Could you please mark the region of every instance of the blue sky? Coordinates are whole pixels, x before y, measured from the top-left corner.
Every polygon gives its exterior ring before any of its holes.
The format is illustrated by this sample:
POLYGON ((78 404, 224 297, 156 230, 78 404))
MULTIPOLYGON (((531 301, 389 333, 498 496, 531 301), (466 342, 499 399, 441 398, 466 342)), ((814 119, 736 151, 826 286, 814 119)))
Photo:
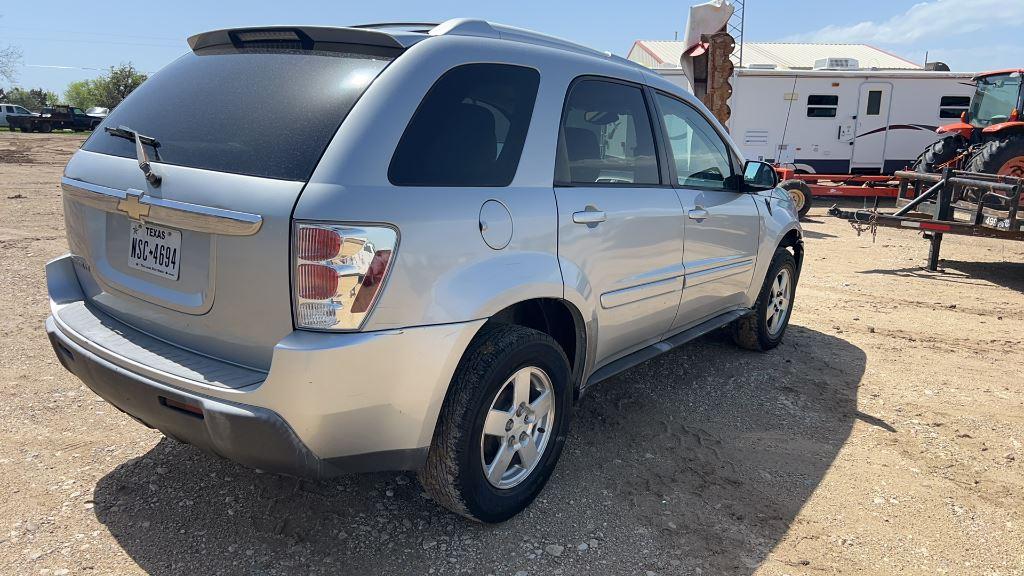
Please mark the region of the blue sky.
MULTIPOLYGON (((350 2, 340 1, 248 2, 229 0, 146 2, 30 2, 17 0, 0 4, 0 46, 20 46, 24 56, 17 83, 26 87, 40 86, 61 93, 68 82, 95 76, 108 66, 130 61, 145 72, 153 73, 186 50, 185 37, 209 29, 249 25, 294 23, 332 25, 381 21, 440 21, 452 17, 476 17, 534 29, 623 55, 636 39, 672 39, 675 32, 684 33, 688 0, 632 2, 561 0, 520 0, 500 2, 470 2, 449 0, 350 2)), ((748 40, 769 41, 868 42, 914 61, 923 61, 926 49, 930 60, 944 60, 955 70, 968 71, 1024 66, 1024 0, 930 0, 919 2, 892 0, 747 0, 746 33, 748 40)))

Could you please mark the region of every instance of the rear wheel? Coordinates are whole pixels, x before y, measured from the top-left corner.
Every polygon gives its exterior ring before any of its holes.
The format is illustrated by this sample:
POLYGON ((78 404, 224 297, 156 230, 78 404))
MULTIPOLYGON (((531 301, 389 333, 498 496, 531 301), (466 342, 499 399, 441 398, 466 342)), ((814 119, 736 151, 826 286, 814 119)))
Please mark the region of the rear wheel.
POLYGON ((920 154, 915 163, 913 169, 918 172, 929 173, 938 172, 941 166, 954 159, 966 145, 966 140, 958 134, 948 134, 926 148, 924 152, 920 154))
POLYGON ((40 132, 44 133, 48 133, 52 132, 52 128, 51 124, 47 123, 45 123, 40 126, 40 132))
POLYGON ((557 462, 568 432, 571 409, 570 369, 564 353, 557 343, 545 333, 519 326, 497 324, 484 327, 474 339, 457 369, 439 418, 425 467, 420 473, 421 484, 436 502, 459 514, 481 522, 501 522, 517 514, 534 500, 546 483, 557 462))
MULTIPOLYGON (((983 145, 966 166, 968 171, 1024 178, 1024 135, 1014 135, 1003 139, 990 141, 983 145)), ((986 200, 985 204, 992 206, 1001 206, 1006 202, 994 200, 986 200)))
POLYGON ((968 165, 968 171, 1019 177, 1024 177, 1024 135, 1016 135, 1003 139, 990 141, 981 147, 978 153, 973 157, 968 165))
POLYGON ((752 313, 732 323, 732 336, 737 345, 751 350, 766 351, 776 347, 781 342, 789 322, 795 294, 797 273, 795 257, 785 248, 778 248, 773 258, 757 301, 752 313))
POLYGON ((811 208, 812 202, 812 193, 810 187, 805 181, 798 179, 788 179, 779 183, 779 187, 787 191, 790 197, 796 205, 798 216, 803 218, 811 208))

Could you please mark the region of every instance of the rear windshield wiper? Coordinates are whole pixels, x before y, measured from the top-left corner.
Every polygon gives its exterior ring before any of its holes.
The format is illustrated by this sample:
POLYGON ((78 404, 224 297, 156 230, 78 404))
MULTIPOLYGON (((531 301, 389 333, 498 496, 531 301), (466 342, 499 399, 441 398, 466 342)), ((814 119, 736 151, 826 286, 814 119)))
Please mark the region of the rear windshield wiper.
POLYGON ((116 127, 105 127, 105 131, 113 136, 128 139, 134 141, 136 145, 136 153, 139 166, 149 183, 154 186, 159 186, 161 182, 162 177, 154 171, 146 154, 144 145, 151 146, 154 150, 154 161, 160 162, 158 148, 160 145, 159 141, 155 138, 143 135, 124 125, 116 127))
POLYGON ((134 141, 134 140, 138 139, 142 144, 150 146, 157 149, 160 145, 159 141, 155 138, 141 134, 130 128, 124 125, 116 127, 105 127, 105 131, 112 135, 134 141))

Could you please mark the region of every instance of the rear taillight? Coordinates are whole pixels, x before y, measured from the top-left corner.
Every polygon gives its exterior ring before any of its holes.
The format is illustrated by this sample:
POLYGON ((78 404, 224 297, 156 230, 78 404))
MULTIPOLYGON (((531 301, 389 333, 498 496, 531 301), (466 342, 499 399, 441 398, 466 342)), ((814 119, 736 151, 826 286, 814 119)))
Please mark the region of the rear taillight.
POLYGON ((392 265, 397 241, 397 232, 391 228, 379 227, 308 223, 298 223, 295 230, 294 295, 296 324, 298 328, 325 330, 354 330, 359 329, 379 296, 392 265))

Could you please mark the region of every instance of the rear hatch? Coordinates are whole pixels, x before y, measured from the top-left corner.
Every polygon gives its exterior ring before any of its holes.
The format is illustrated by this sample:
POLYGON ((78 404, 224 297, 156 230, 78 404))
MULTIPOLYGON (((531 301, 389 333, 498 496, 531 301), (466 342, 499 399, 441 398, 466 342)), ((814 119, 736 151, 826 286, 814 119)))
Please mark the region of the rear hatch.
POLYGON ((265 370, 269 366, 273 346, 292 329, 290 282, 290 216, 299 194, 346 115, 374 78, 396 57, 399 49, 362 44, 314 43, 304 33, 227 31, 199 38, 209 44, 185 55, 149 79, 112 112, 68 164, 62 184, 69 245, 76 258, 76 270, 91 305, 133 327, 174 344, 233 363, 265 370), (159 180, 148 180, 140 164, 148 160, 159 180))

